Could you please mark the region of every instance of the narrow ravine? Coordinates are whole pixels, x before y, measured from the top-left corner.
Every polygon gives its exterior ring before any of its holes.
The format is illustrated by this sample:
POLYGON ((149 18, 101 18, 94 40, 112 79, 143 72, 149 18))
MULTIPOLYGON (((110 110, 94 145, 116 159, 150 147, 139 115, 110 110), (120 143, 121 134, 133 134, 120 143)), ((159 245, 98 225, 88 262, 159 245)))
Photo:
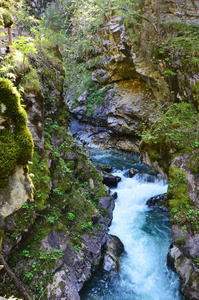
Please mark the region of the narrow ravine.
POLYGON ((138 157, 116 157, 112 153, 110 156, 106 153, 105 157, 101 156, 94 157, 94 162, 99 159, 103 162, 109 163, 120 168, 123 162, 125 166, 123 170, 114 170, 113 174, 121 177, 122 179, 117 188, 112 189, 112 192, 117 192, 118 196, 115 203, 115 208, 110 233, 119 237, 123 243, 125 248, 125 253, 121 256, 120 263, 121 265, 119 277, 108 279, 104 273, 98 271, 85 287, 81 295, 81 300, 113 300, 174 300, 183 299, 179 292, 180 288, 180 283, 177 275, 167 267, 166 263, 167 259, 167 255, 171 242, 171 231, 169 221, 169 214, 166 209, 160 208, 149 208, 146 204, 146 200, 153 196, 167 192, 167 184, 165 180, 159 180, 142 172, 147 172, 147 167, 138 162, 138 157), (136 166, 140 173, 131 178, 127 178, 127 169, 131 166, 136 166))

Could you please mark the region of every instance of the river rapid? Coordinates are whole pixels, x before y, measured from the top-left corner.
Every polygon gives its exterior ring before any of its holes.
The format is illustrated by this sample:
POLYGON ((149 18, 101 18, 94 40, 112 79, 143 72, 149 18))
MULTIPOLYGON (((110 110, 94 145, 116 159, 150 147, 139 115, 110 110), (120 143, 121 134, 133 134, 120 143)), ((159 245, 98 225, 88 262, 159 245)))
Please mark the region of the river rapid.
POLYGON ((82 300, 180 300, 184 299, 180 293, 180 282, 178 277, 172 270, 167 267, 167 256, 171 242, 171 230, 169 222, 169 214, 167 210, 163 208, 155 207, 151 208, 146 205, 146 201, 151 197, 167 192, 167 181, 158 179, 154 176, 148 175, 151 171, 147 166, 139 162, 139 157, 135 155, 129 155, 114 151, 100 151, 92 150, 91 154, 93 161, 112 165, 114 167, 112 174, 123 178, 116 188, 111 189, 111 193, 117 192, 118 196, 115 202, 115 209, 113 215, 113 221, 110 229, 110 233, 119 237, 124 244, 125 250, 120 259, 120 269, 119 276, 110 278, 99 269, 85 286, 80 295, 82 300), (133 167, 140 172, 132 178, 128 178, 128 169, 133 167))

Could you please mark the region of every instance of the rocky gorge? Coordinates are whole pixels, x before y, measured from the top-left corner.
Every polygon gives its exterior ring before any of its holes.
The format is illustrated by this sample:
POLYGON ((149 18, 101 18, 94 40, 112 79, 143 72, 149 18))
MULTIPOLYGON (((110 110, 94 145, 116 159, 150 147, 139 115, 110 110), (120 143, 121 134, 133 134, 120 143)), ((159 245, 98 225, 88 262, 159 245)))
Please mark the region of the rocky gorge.
MULTIPOLYGON (((169 1, 160 3, 156 1, 144 1, 136 14, 126 13, 126 17, 118 15, 115 10, 105 12, 103 21, 94 33, 86 32, 86 47, 77 44, 75 54, 68 56, 55 45, 39 45, 36 52, 23 56, 18 53, 10 54, 10 65, 3 64, 7 66, 7 73, 1 69, 0 94, 1 111, 0 122, 1 159, 0 196, 0 223, 3 255, 32 298, 37 299, 79 299, 78 293, 102 258, 102 249, 109 240, 108 229, 111 223, 114 201, 102 183, 103 179, 79 145, 80 144, 95 148, 114 148, 140 154, 143 161, 154 169, 161 173, 168 182, 167 202, 171 212, 172 244, 167 263, 174 268, 183 281, 182 292, 189 299, 199 299, 199 280, 198 271, 199 255, 198 240, 199 236, 198 209, 198 96, 199 82, 198 53, 199 5, 198 1, 169 1), (15 106, 18 113, 14 113, 7 99, 15 106), (27 118, 24 114, 23 105, 26 109, 27 118), (34 141, 34 155, 32 155, 34 141)), ((16 294, 15 288, 3 272, 1 286, 1 296, 16 294), (6 277, 7 287, 3 283, 6 277)), ((43 1, 27 2, 33 12, 39 14, 47 9, 43 1)), ((3 17, 8 8, 3 0, 0 13, 3 17)), ((72 36, 77 34, 81 21, 71 32, 72 36)), ((110 250, 106 251, 105 260, 111 257, 110 250)))

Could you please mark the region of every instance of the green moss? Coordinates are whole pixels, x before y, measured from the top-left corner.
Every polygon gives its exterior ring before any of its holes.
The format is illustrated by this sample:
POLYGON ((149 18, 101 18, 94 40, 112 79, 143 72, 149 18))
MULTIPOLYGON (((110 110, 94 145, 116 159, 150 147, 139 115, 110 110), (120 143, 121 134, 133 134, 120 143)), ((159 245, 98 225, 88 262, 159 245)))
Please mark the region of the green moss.
POLYGON ((40 93, 41 92, 41 88, 39 78, 37 74, 37 73, 36 69, 31 68, 30 71, 31 72, 26 73, 24 77, 23 75, 21 82, 20 82, 26 93, 32 92, 36 93, 40 93))
POLYGON ((160 39, 159 43, 153 42, 151 44, 151 52, 153 58, 165 61, 167 68, 172 74, 179 73, 179 69, 184 72, 185 69, 187 73, 197 72, 199 60, 198 58, 199 48, 198 34, 199 26, 193 23, 188 24, 173 22, 161 23, 162 31, 165 35, 160 39), (181 65, 179 65, 179 57, 181 62, 181 65))
POLYGON ((199 138, 197 132, 197 125, 199 118, 198 114, 193 104, 189 103, 174 103, 170 108, 151 128, 145 136, 144 136, 140 145, 141 154, 143 150, 148 152, 152 161, 158 161, 164 170, 165 173, 169 174, 169 168, 171 160, 175 156, 185 152, 188 154, 192 154, 193 150, 196 149, 195 145, 199 142, 199 138))
POLYGON ((35 151, 32 159, 32 163, 30 166, 30 171, 31 173, 34 186, 34 197, 36 201, 38 209, 41 210, 45 209, 46 207, 45 205, 49 197, 50 189, 50 174, 49 167, 47 161, 47 156, 45 153, 41 155, 36 151, 35 151))
POLYGON ((193 260, 193 261, 197 267, 198 269, 199 267, 199 258, 198 257, 194 259, 193 260))
POLYGON ((32 157, 33 151, 33 142, 31 134, 27 126, 27 116, 25 110, 21 107, 19 94, 8 79, 0 79, 0 104, 2 104, 6 107, 5 111, 1 114, 4 120, 5 120, 2 124, 5 129, 0 130, 0 162, 1 166, 0 183, 0 187, 3 187, 7 182, 8 178, 12 173, 14 169, 17 164, 25 166, 32 157))
POLYGON ((185 245, 186 243, 186 242, 185 238, 179 237, 175 242, 177 245, 182 246, 180 245, 185 245))
POLYGON ((9 130, 5 129, 3 133, 1 131, 0 134, 0 163, 1 167, 0 180, 0 187, 3 187, 7 182, 9 176, 13 171, 17 163, 17 159, 19 148, 12 133, 9 130))
POLYGON ((4 23, 0 25, 3 25, 6 29, 7 27, 11 27, 11 26, 14 22, 11 14, 8 9, 1 7, 0 8, 0 16, 2 16, 3 22, 4 23))
MULTIPOLYGON (((51 282, 53 276, 52 271, 56 266, 58 261, 62 258, 62 251, 58 249, 47 250, 45 249, 41 249, 41 242, 50 232, 51 228, 45 220, 46 219, 40 219, 32 229, 29 233, 29 235, 24 239, 23 246, 10 256, 9 265, 13 268, 17 265, 15 272, 16 275, 23 284, 25 288, 33 299, 35 295, 41 297, 41 299, 45 299, 45 289, 47 285, 51 282), (42 281, 40 280, 42 275, 42 281)), ((16 295, 14 288, 10 282, 9 286, 9 290, 5 291, 8 297, 14 293, 16 295)))
POLYGON ((198 80, 194 86, 193 86, 191 90, 192 92, 192 94, 193 100, 197 108, 198 111, 199 109, 199 82, 198 80))
POLYGON ((173 166, 170 166, 169 173, 169 184, 168 193, 167 191, 169 201, 169 205, 172 209, 181 207, 183 203, 190 204, 191 202, 189 195, 187 194, 188 190, 187 182, 186 177, 186 171, 185 173, 184 169, 179 169, 173 166))

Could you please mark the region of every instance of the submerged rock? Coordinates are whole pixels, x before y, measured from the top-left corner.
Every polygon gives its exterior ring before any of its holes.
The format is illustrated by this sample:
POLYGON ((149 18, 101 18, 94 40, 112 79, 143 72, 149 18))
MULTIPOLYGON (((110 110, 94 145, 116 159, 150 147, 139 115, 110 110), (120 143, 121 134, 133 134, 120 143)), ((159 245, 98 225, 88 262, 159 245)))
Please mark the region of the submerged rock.
POLYGON ((117 236, 111 235, 110 234, 105 245, 104 259, 103 262, 103 270, 107 272, 109 275, 110 276, 114 276, 118 275, 119 269, 119 263, 118 259, 124 250, 124 246, 120 239, 117 236))

